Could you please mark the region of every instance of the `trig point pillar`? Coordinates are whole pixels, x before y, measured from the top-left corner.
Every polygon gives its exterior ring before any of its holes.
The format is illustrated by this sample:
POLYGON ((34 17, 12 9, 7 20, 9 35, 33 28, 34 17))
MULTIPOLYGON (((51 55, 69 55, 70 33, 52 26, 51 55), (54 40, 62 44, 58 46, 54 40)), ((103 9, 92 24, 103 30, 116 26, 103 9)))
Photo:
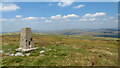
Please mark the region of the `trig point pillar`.
POLYGON ((33 43, 32 32, 31 28, 22 28, 22 30, 20 36, 20 47, 17 49, 15 50, 20 51, 30 51, 38 48, 35 48, 33 43))

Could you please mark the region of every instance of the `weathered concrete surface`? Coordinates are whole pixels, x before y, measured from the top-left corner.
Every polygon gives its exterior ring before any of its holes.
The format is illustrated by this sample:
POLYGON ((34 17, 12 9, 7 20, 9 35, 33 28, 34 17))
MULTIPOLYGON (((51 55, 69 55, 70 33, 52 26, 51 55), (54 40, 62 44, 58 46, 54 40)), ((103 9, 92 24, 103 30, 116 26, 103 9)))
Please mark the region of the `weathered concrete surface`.
POLYGON ((22 28, 22 30, 20 36, 20 47, 17 49, 15 50, 20 51, 29 51, 37 49, 37 47, 34 47, 33 39, 32 36, 32 32, 31 28, 22 28))

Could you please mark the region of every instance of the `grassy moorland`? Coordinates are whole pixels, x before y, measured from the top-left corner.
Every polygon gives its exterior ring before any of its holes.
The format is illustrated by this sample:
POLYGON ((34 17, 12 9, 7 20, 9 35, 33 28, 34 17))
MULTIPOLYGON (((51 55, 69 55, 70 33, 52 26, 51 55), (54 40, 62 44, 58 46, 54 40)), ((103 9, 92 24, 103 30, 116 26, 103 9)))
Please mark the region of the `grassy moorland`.
POLYGON ((34 45, 40 49, 29 52, 23 52, 23 54, 31 53, 30 54, 29 56, 23 55, 25 56, 12 56, 8 54, 13 54, 18 53, 14 50, 17 49, 19 46, 19 33, 7 33, 9 34, 4 34, 0 36, 1 38, 2 36, 2 48, 3 54, 2 51, 0 57, 2 57, 2 66, 117 66, 118 62, 117 60, 118 56, 118 49, 117 51, 118 45, 117 38, 111 38, 97 37, 85 36, 67 35, 62 35, 38 34, 33 34, 34 45), (40 51, 44 51, 44 53, 40 53, 40 51))

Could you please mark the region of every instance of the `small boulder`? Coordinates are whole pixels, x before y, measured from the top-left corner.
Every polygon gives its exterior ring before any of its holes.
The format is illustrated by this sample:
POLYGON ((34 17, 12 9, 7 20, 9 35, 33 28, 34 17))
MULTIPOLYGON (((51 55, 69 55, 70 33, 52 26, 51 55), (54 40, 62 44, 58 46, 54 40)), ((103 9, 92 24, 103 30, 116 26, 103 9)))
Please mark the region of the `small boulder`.
POLYGON ((0 50, 0 53, 4 53, 3 50, 0 50))
POLYGON ((10 54, 10 56, 14 56, 16 54, 10 54))
POLYGON ((44 53, 46 51, 40 51, 40 53, 44 53))
POLYGON ((14 55, 17 56, 22 56, 24 55, 20 52, 18 52, 14 55))
POLYGON ((31 53, 27 53, 26 56, 29 56, 30 54, 31 53))

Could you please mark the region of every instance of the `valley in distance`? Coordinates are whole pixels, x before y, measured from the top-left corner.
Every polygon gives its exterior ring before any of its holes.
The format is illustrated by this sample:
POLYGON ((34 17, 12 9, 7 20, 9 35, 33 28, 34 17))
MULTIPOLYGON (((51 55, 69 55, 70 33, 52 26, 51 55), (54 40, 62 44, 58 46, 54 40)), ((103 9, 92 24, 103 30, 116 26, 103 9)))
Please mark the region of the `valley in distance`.
POLYGON ((67 29, 65 30, 51 31, 33 30, 32 31, 32 37, 34 42, 34 46, 39 48, 36 50, 35 50, 27 52, 21 52, 14 50, 18 48, 19 48, 20 42, 20 31, 13 32, 7 33, 9 32, 5 32, 0 34, 0 38, 2 38, 2 49, 0 49, 0 57, 2 57, 2 66, 117 66, 118 64, 118 47, 119 37, 120 39, 118 32, 120 31, 117 29, 103 29, 87 30, 71 29, 67 29))

